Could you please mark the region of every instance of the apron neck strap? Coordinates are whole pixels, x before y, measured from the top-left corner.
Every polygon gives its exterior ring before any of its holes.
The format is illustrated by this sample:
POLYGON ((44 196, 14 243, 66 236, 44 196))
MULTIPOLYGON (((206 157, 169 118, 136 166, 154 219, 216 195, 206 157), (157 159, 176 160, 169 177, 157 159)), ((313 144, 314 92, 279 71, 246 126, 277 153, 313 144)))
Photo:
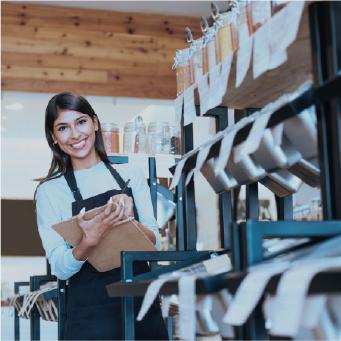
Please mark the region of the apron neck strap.
POLYGON ((70 189, 71 190, 75 200, 78 201, 84 200, 83 199, 79 189, 77 186, 77 184, 75 176, 73 171, 72 166, 71 166, 66 172, 64 176, 70 189))

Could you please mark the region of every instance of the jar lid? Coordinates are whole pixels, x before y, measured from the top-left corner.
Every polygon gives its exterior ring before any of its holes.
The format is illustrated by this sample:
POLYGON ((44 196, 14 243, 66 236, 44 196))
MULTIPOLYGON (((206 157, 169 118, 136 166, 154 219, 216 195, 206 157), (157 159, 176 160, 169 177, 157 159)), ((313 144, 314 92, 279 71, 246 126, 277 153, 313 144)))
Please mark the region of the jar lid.
POLYGON ((101 129, 104 131, 118 131, 119 129, 119 128, 118 124, 112 123, 101 123, 101 129))

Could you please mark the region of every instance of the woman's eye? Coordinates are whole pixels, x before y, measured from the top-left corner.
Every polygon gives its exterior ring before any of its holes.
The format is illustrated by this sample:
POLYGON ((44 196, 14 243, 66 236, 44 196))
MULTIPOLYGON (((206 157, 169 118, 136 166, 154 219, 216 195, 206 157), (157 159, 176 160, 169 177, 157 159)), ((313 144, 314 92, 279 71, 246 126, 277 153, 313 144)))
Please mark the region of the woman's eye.
POLYGON ((62 132, 63 131, 67 128, 64 126, 60 126, 58 129, 58 131, 62 132))
POLYGON ((77 122, 81 125, 87 122, 87 120, 86 119, 82 119, 77 122))

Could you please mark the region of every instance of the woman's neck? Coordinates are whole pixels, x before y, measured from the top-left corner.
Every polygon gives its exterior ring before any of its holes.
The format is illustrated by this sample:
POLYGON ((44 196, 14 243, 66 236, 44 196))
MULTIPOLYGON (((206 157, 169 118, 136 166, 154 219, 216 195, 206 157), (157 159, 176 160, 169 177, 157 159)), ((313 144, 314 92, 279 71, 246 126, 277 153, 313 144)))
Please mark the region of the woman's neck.
POLYGON ((96 153, 92 154, 94 155, 89 155, 87 158, 83 159, 72 158, 71 160, 73 168, 74 171, 83 169, 87 169, 96 166, 101 160, 98 154, 96 153))

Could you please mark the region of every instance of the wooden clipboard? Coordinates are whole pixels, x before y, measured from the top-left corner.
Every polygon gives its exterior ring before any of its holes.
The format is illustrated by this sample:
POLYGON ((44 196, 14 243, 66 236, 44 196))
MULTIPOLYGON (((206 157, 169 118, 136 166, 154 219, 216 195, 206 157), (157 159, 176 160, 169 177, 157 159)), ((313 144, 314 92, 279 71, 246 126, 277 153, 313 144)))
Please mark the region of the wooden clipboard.
MULTIPOLYGON (((114 226, 107 231, 105 235, 98 245, 97 245, 88 258, 89 263, 99 272, 105 272, 121 266, 121 251, 157 251, 153 244, 139 227, 136 220, 131 220, 118 226, 114 226)), ((53 228, 67 241, 73 246, 75 246, 81 241, 83 233, 77 222, 77 219, 74 217, 66 221, 53 225, 53 228)), ((84 218, 88 220, 92 218, 104 210, 106 206, 103 206, 86 212, 84 218)))

